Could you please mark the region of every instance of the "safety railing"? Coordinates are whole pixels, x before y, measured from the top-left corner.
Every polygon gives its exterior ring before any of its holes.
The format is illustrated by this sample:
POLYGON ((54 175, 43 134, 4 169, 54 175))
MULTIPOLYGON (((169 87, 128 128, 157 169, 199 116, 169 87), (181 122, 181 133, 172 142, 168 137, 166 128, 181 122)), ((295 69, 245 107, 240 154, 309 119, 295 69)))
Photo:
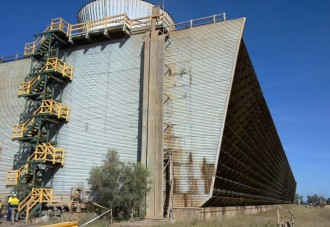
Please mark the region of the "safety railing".
POLYGON ((36 53, 37 47, 38 49, 47 38, 47 34, 43 34, 45 35, 40 36, 33 42, 32 42, 25 44, 24 51, 24 56, 26 56, 36 53))
POLYGON ((18 139, 23 137, 25 132, 29 129, 27 128, 33 127, 31 126, 35 125, 35 121, 36 121, 34 117, 28 120, 23 124, 20 124, 13 127, 12 134, 12 140, 18 139))
POLYGON ((39 74, 38 76, 34 77, 32 80, 24 82, 21 82, 19 88, 18 96, 27 95, 31 93, 32 89, 32 88, 40 79, 41 78, 39 74))
POLYGON ((26 165, 22 165, 18 170, 9 170, 7 174, 6 181, 6 185, 9 186, 14 186, 18 184, 18 180, 22 174, 27 174, 28 172, 29 166, 28 164, 24 164, 26 165))
POLYGON ((171 30, 180 30, 195 27, 207 24, 215 23, 226 20, 226 14, 224 13, 220 14, 218 14, 211 16, 200 18, 183 22, 177 23, 173 25, 171 25, 170 24, 171 30))
POLYGON ((40 71, 41 72, 39 73, 52 71, 60 73, 63 77, 72 80, 73 76, 73 66, 70 65, 62 61, 55 57, 56 58, 51 58, 47 59, 47 63, 46 64, 40 71))
MULTIPOLYGON (((57 117, 58 119, 62 119, 66 121, 68 121, 69 117, 70 108, 69 106, 51 99, 47 99, 49 100, 42 100, 42 104, 41 105, 33 114, 34 115, 48 115, 57 117)), ((35 126, 36 120, 36 116, 34 116, 28 120, 23 124, 20 124, 13 127, 12 134, 12 138, 13 140, 23 138, 24 134, 29 130, 36 130, 32 127, 35 126)))
POLYGON ((91 21, 84 22, 76 24, 70 24, 69 27, 68 37, 72 37, 73 36, 82 34, 92 30, 102 29, 103 30, 109 28, 118 26, 129 25, 130 20, 127 16, 127 14, 119 14, 121 15, 117 15, 100 19, 91 21))
POLYGON ((60 119, 64 119, 67 121, 68 121, 70 108, 69 106, 51 99, 47 99, 49 100, 43 100, 41 105, 34 114, 44 114, 54 116, 60 119))
MULTIPOLYGON (((47 61, 46 65, 38 72, 40 74, 49 72, 53 72, 60 73, 64 78, 72 80, 73 78, 73 66, 63 62, 57 58, 48 58, 47 61)), ((18 96, 28 95, 32 93, 32 89, 37 82, 41 79, 41 75, 39 75, 34 77, 29 81, 27 81, 20 83, 19 89, 18 96)))
POLYGON ((46 31, 53 31, 57 30, 62 32, 66 34, 68 37, 69 29, 70 24, 60 17, 61 18, 58 18, 52 19, 51 24, 47 27, 46 31))
POLYGON ((28 161, 39 161, 46 162, 54 164, 59 164, 63 165, 64 163, 64 152, 65 150, 61 148, 57 148, 48 143, 44 143, 42 144, 37 146, 35 151, 30 157, 28 161))
POLYGON ((70 203, 71 201, 71 196, 59 195, 53 195, 53 199, 52 202, 55 203, 70 203))
POLYGON ((0 63, 2 63, 14 61, 26 58, 24 55, 25 54, 17 54, 12 56, 2 57, 0 59, 0 63))
POLYGON ((19 204, 18 208, 18 212, 20 213, 25 210, 26 212, 26 221, 30 220, 29 219, 30 213, 33 208, 39 203, 45 203, 52 202, 53 198, 53 189, 45 188, 32 188, 32 192, 19 204))
MULTIPOLYGON (((84 22, 76 24, 70 24, 61 18, 57 18, 52 20, 50 24, 44 32, 59 31, 65 33, 69 40, 73 37, 78 35, 87 34, 91 31, 104 30, 109 30, 112 28, 121 27, 125 27, 129 30, 139 29, 143 27, 149 28, 147 27, 151 25, 151 16, 139 18, 132 19, 127 16, 127 14, 121 14, 113 16, 104 18, 96 20, 84 22)), ((37 39, 33 42, 25 44, 24 55, 30 55, 35 53, 37 49, 43 42, 47 38, 47 34, 44 34, 37 39)), ((162 14, 156 16, 157 18, 157 25, 161 25, 164 27, 170 27, 170 23, 166 17, 162 14)))
MULTIPOLYGON (((151 24, 152 16, 146 17, 130 19, 126 14, 121 14, 96 20, 84 22, 76 24, 71 24, 60 18, 53 19, 50 24, 44 32, 49 32, 58 30, 66 34, 67 37, 72 38, 73 36, 77 36, 86 34, 92 30, 107 30, 112 27, 124 26, 131 31, 135 29, 140 29, 144 27, 147 29, 151 24)), ((173 24, 162 14, 157 16, 157 25, 166 28, 170 31, 175 30, 179 30, 198 26, 213 23, 215 23, 226 20, 226 14, 222 13, 207 17, 200 18, 179 23, 173 24)), ((41 35, 36 41, 25 44, 24 55, 17 55, 8 57, 4 57, 0 58, 0 63, 10 61, 21 59, 28 55, 34 54, 41 43, 46 39, 46 35, 41 35)))

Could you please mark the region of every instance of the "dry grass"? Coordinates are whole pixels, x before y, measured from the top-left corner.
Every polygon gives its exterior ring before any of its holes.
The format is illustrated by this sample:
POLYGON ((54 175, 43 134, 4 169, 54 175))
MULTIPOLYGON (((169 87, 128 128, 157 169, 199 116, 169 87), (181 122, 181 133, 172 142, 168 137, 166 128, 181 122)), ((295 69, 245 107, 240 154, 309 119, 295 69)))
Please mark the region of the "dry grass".
MULTIPOLYGON (((277 227, 277 209, 273 209, 268 211, 252 215, 240 214, 235 217, 231 218, 225 218, 221 220, 217 221, 209 221, 203 222, 195 221, 188 223, 181 223, 161 225, 163 227, 180 227, 184 226, 205 227, 254 227, 277 227)), ((330 227, 330 208, 307 208, 303 206, 299 206, 291 205, 280 209, 280 214, 282 218, 289 215, 288 211, 292 211, 294 218, 294 222, 295 226, 302 227, 330 227)))
MULTIPOLYGON (((163 227, 230 227, 277 227, 277 210, 275 207, 274 209, 256 214, 253 215, 239 214, 235 217, 231 218, 225 218, 221 220, 213 221, 193 221, 185 223, 181 222, 178 222, 174 224, 159 224, 157 225, 154 223, 146 221, 130 223, 131 222, 118 223, 111 226, 123 226, 127 227, 143 226, 148 227, 152 226, 163 227)), ((291 205, 280 209, 281 218, 288 217, 288 211, 292 212, 294 216, 294 222, 295 226, 300 227, 330 227, 330 208, 307 208, 303 206, 299 206, 291 205)), ((97 220, 97 221, 87 226, 92 227, 105 227, 110 226, 109 223, 107 220, 97 220)), ((93 218, 87 214, 86 216, 80 218, 80 224, 84 223, 93 218)))

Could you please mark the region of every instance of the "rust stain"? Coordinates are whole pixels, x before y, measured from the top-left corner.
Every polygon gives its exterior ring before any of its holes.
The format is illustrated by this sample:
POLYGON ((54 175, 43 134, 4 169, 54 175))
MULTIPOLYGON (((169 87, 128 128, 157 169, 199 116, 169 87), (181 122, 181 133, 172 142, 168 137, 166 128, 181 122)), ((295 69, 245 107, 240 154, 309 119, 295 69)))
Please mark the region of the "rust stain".
POLYGON ((190 189, 191 194, 197 194, 198 192, 198 186, 197 179, 190 179, 189 183, 190 189))
POLYGON ((187 194, 184 194, 183 197, 184 203, 184 207, 187 207, 188 205, 188 201, 187 194))
POLYGON ((202 173, 202 177, 204 181, 204 190, 205 194, 207 194, 211 191, 210 190, 212 179, 213 172, 214 168, 214 164, 207 164, 205 157, 203 159, 202 168, 201 166, 202 173))
POLYGON ((191 194, 195 194, 198 193, 198 184, 196 179, 195 178, 193 168, 194 167, 193 162, 193 157, 192 152, 189 153, 188 162, 188 171, 189 187, 189 191, 191 194))
POLYGON ((190 74, 189 82, 191 86, 192 84, 192 74, 190 72, 189 76, 190 74))
POLYGON ((189 155, 189 164, 193 165, 193 161, 192 152, 190 152, 189 155))

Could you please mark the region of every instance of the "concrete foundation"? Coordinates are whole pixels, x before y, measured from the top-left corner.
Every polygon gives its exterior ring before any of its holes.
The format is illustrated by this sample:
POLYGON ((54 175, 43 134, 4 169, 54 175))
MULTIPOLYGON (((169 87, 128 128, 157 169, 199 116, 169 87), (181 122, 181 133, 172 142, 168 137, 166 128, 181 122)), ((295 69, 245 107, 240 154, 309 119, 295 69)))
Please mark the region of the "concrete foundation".
POLYGON ((195 208, 175 208, 173 209, 174 219, 177 221, 192 221, 197 220, 201 221, 210 220, 221 220, 222 218, 231 217, 235 217, 236 215, 241 213, 246 214, 256 214, 256 213, 270 210, 276 207, 282 206, 284 205, 262 205, 258 206, 248 206, 226 207, 217 207, 195 208))

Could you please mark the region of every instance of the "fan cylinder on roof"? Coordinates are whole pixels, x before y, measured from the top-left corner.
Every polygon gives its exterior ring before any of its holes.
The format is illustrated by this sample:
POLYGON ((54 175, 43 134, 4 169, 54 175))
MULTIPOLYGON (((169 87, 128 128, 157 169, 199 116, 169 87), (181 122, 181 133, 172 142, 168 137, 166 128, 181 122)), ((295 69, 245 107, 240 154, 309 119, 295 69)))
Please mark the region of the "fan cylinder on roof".
MULTIPOLYGON (((98 20, 103 18, 110 17, 126 13, 130 19, 135 19, 139 18, 148 17, 152 15, 152 10, 155 5, 151 3, 145 1, 137 0, 96 0, 89 3, 82 7, 78 13, 78 22, 80 23, 88 21, 98 20)), ((161 13, 163 13, 165 18, 170 24, 174 24, 174 22, 170 15, 165 11, 161 9, 161 13)))

